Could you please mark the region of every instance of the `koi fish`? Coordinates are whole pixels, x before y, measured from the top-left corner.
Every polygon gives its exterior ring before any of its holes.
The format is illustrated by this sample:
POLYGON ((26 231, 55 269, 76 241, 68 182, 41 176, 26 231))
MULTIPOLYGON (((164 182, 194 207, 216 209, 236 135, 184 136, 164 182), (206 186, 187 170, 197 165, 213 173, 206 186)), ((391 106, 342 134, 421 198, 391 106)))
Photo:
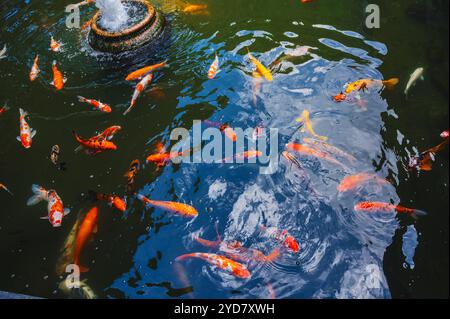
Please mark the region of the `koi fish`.
POLYGON ((89 268, 80 265, 79 261, 80 255, 83 249, 90 238, 92 238, 95 233, 97 233, 98 207, 94 206, 87 214, 79 228, 76 238, 75 242, 74 251, 74 255, 73 264, 77 265, 81 272, 85 272, 89 271, 89 268))
POLYGON ((0 189, 2 189, 9 193, 9 194, 13 196, 13 194, 4 184, 0 183, 0 189))
POLYGON ((409 215, 415 218, 422 216, 427 215, 427 213, 423 211, 392 204, 383 202, 360 202, 354 206, 354 210, 358 212, 393 212, 405 214, 409 215))
POLYGON ((5 59, 3 58, 7 58, 6 57, 7 48, 6 43, 3 48, 0 52, 0 60, 5 59))
POLYGON ((366 183, 370 182, 374 182, 379 185, 388 185, 390 184, 387 180, 380 177, 374 174, 365 173, 361 173, 355 175, 345 176, 337 187, 338 192, 344 192, 353 190, 359 186, 366 183))
POLYGON ((299 161, 291 154, 288 152, 287 151, 283 151, 282 154, 282 156, 293 164, 299 169, 302 170, 303 168, 299 161))
POLYGON ((28 113, 24 111, 24 110, 20 108, 19 110, 20 114, 19 120, 20 122, 20 136, 17 137, 17 140, 22 143, 23 147, 27 149, 31 147, 32 143, 32 138, 36 135, 37 131, 30 128, 25 118, 28 116, 28 113))
POLYGON ((407 97, 409 91, 416 83, 419 79, 424 80, 423 73, 424 73, 424 69, 423 67, 419 67, 411 74, 404 91, 404 93, 407 97))
POLYGON ((30 81, 34 81, 37 77, 40 72, 39 65, 38 67, 39 59, 39 55, 36 55, 33 65, 30 72, 29 77, 30 81))
POLYGON ((118 196, 113 195, 109 194, 105 194, 98 192, 92 191, 88 191, 88 195, 92 200, 96 201, 101 200, 99 201, 104 201, 108 203, 108 205, 112 206, 119 210, 119 211, 124 212, 126 211, 126 203, 123 199, 118 196))
POLYGON ((425 171, 430 171, 432 170, 432 166, 435 159, 435 155, 439 152, 445 149, 446 145, 449 144, 449 139, 448 136, 445 140, 436 146, 425 151, 419 154, 419 156, 412 157, 409 162, 409 169, 415 169, 425 171))
POLYGON ((260 225, 260 231, 267 234, 269 237, 282 244, 289 250, 292 252, 297 253, 299 252, 299 244, 296 239, 285 230, 281 231, 275 227, 266 227, 262 225, 260 225))
POLYGON ((322 159, 334 164, 338 165, 345 169, 347 169, 347 167, 339 161, 332 157, 327 153, 299 144, 295 143, 287 143, 287 148, 292 151, 298 152, 298 153, 322 159))
POLYGON ((95 108, 93 109, 98 109, 98 110, 106 113, 110 113, 112 111, 110 106, 99 101, 91 99, 88 99, 81 96, 78 96, 79 101, 85 103, 87 103, 93 106, 95 108))
POLYGON ((116 150, 117 146, 112 142, 107 140, 108 139, 99 139, 95 137, 93 138, 87 139, 83 139, 77 135, 75 131, 71 131, 74 136, 77 142, 82 146, 87 149, 96 151, 96 152, 108 150, 116 150))
POLYGON ((341 92, 337 95, 332 98, 336 102, 341 102, 347 99, 349 94, 355 91, 364 91, 368 88, 376 86, 383 86, 388 89, 392 89, 398 84, 399 80, 398 78, 392 78, 388 80, 361 79, 356 81, 348 84, 343 92, 341 92))
POLYGON ((61 45, 55 40, 54 40, 53 36, 51 36, 50 45, 50 49, 54 52, 59 52, 61 47, 61 45))
POLYGON ((205 13, 205 10, 209 7, 206 5, 192 4, 188 4, 188 5, 184 7, 182 11, 185 13, 194 14, 205 13))
POLYGON ((82 220, 79 213, 77 219, 70 231, 60 250, 61 255, 58 259, 56 266, 56 275, 61 276, 65 273, 67 265, 73 263, 74 249, 74 244, 79 227, 82 220))
POLYGON ((134 186, 135 178, 140 168, 140 163, 138 159, 132 161, 127 172, 124 174, 124 178, 125 176, 127 180, 127 191, 129 194, 133 192, 134 186))
POLYGON ((224 124, 219 127, 220 131, 224 132, 225 136, 234 142, 236 142, 237 138, 237 136, 234 130, 227 124, 224 124))
POLYGON ((272 262, 276 260, 280 255, 280 249, 278 248, 275 249, 270 253, 267 256, 262 252, 256 249, 247 248, 240 246, 242 247, 236 247, 231 251, 224 251, 227 257, 237 261, 248 263, 254 261, 262 263, 272 262))
POLYGON ((305 137, 304 139, 303 137, 303 142, 310 145, 319 147, 332 154, 339 156, 348 160, 351 162, 356 162, 357 160, 355 157, 340 149, 332 145, 322 141, 313 140, 313 139, 305 137))
POLYGON ((95 139, 102 140, 111 140, 114 136, 118 132, 121 130, 121 126, 118 126, 117 125, 109 127, 106 129, 101 133, 94 137, 95 139))
POLYGON ((153 79, 153 75, 151 74, 149 74, 145 76, 144 77, 137 85, 133 94, 131 102, 129 108, 122 114, 124 115, 128 114, 134 106, 138 97, 141 93, 152 80, 153 79))
POLYGON ((181 255, 174 260, 178 261, 182 261, 191 258, 198 258, 204 260, 210 264, 215 266, 222 270, 226 271, 231 274, 239 278, 245 279, 250 277, 250 273, 245 265, 241 264, 230 259, 216 254, 204 253, 191 253, 189 254, 181 255))
POLYGON ((95 293, 93 289, 89 286, 86 279, 84 280, 83 280, 78 283, 78 287, 71 287, 69 288, 67 284, 67 280, 62 280, 60 284, 58 285, 58 289, 65 294, 70 298, 79 299, 98 299, 98 297, 95 293))
POLYGON ((168 65, 166 61, 160 63, 144 67, 132 72, 126 76, 125 80, 130 81, 134 80, 139 79, 148 74, 155 71, 168 66, 168 65))
POLYGON ((364 90, 373 86, 377 86, 382 85, 389 89, 391 89, 396 85, 398 84, 399 80, 398 78, 392 78, 388 80, 361 79, 347 85, 344 92, 348 95, 354 91, 364 91, 364 90))
POLYGON ((213 79, 216 75, 216 74, 220 72, 219 67, 219 59, 216 53, 215 58, 208 71, 207 75, 209 79, 213 79))
POLYGON ((58 69, 56 63, 56 61, 53 61, 52 67, 53 75, 53 80, 51 84, 57 89, 55 90, 61 90, 63 87, 66 80, 63 76, 63 75, 58 69))
POLYGON ((250 151, 245 151, 241 153, 236 154, 231 158, 226 158, 221 161, 223 162, 229 162, 235 160, 243 160, 247 159, 256 158, 262 156, 262 152, 261 151, 249 150, 250 151))
POLYGON ((186 217, 196 217, 198 214, 197 210, 193 207, 186 204, 175 202, 163 201, 159 201, 151 200, 140 194, 139 193, 136 197, 144 203, 150 205, 169 211, 180 215, 186 217))
POLYGON ((325 141, 329 138, 325 136, 321 136, 315 133, 312 127, 312 125, 309 114, 309 111, 305 110, 304 110, 299 118, 296 119, 296 122, 302 123, 305 125, 304 126, 301 131, 304 132, 306 126, 306 130, 314 137, 320 140, 325 141))
POLYGON ((146 159, 146 162, 149 163, 154 163, 159 166, 164 166, 168 161, 172 159, 183 155, 183 153, 181 152, 173 152, 169 153, 158 153, 149 155, 146 159))
POLYGON ((50 223, 53 227, 61 227, 63 218, 70 213, 70 209, 64 208, 63 203, 61 199, 58 195, 55 190, 47 190, 40 186, 33 183, 32 188, 34 195, 27 200, 27 206, 31 206, 35 205, 43 200, 48 201, 47 211, 48 209, 48 216, 43 217, 40 219, 48 219, 50 223))
POLYGON ((59 161, 60 149, 59 145, 54 145, 51 150, 50 157, 51 162, 60 170, 65 171, 66 169, 66 164, 65 162, 61 162, 59 161))
POLYGON ((7 112, 10 108, 8 106, 4 106, 0 108, 0 116, 7 112))
POLYGON ((257 72, 263 76, 266 80, 270 81, 274 80, 273 79, 271 72, 259 61, 254 57, 253 57, 248 48, 247 47, 248 56, 251 62, 255 65, 257 72))

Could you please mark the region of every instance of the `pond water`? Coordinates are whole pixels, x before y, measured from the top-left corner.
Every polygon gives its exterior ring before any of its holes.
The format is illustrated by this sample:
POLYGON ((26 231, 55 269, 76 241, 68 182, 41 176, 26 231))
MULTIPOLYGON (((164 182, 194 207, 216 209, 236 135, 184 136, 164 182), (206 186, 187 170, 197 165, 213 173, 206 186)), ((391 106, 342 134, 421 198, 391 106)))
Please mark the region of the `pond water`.
MULTIPOLYGON (((127 196, 127 209, 124 214, 99 201, 98 231, 82 253, 82 260, 91 270, 81 275, 98 296, 113 298, 371 298, 448 297, 448 149, 438 154, 432 171, 417 174, 407 170, 409 157, 441 142, 440 133, 448 128, 448 1, 375 1, 381 8, 381 28, 369 30, 365 25, 367 0, 319 0, 304 4, 299 1, 223 0, 198 1, 209 6, 199 14, 183 13, 183 1, 153 2, 166 16, 168 26, 160 39, 136 52, 114 56, 93 51, 86 42, 86 31, 65 28, 65 1, 8 1, 0 4, 0 47, 7 44, 7 57, 0 60, 0 104, 11 108, 0 116, 0 179, 15 195, 0 191, 0 290, 43 297, 67 297, 57 288, 62 279, 55 272, 62 246, 77 218, 77 212, 87 212, 93 205, 86 195, 89 190, 125 196, 125 172, 134 158, 144 163, 159 141, 170 147, 170 131, 179 127, 191 129, 194 119, 244 128, 261 126, 278 129, 280 153, 286 143, 312 137, 294 120, 308 109, 315 133, 329 137, 327 142, 354 156, 356 161, 343 161, 345 168, 317 158, 297 155, 302 170, 281 158, 275 174, 260 174, 259 164, 169 164, 161 168, 150 163, 142 166, 136 180, 137 191, 151 199, 182 202, 194 206, 200 214, 192 221, 156 208, 147 208, 132 196, 127 196), (301 245, 297 255, 282 248, 280 256, 272 262, 247 262, 251 277, 243 281, 199 260, 175 262, 177 256, 193 252, 218 252, 195 241, 196 236, 215 241, 216 229, 225 242, 240 241, 242 245, 269 254, 278 244, 260 231, 261 225, 288 231, 301 245), (55 189, 71 212, 58 230, 39 218, 46 214, 46 205, 26 206, 32 183, 55 189), (73 152, 77 145, 71 130, 87 137, 112 125, 120 125, 123 129, 113 138, 119 150, 93 156, 73 152), (393 90, 360 92, 360 100, 338 103, 331 99, 348 83, 364 78, 386 79, 397 77, 401 80, 393 90), (170 66, 156 72, 153 80, 128 116, 121 115, 129 105, 136 83, 123 80, 130 71, 166 60, 170 66), (359 201, 383 201, 424 210, 429 214, 416 219, 403 215, 356 213, 352 207, 359 201), (337 186, 346 175, 369 172, 391 181, 381 186, 368 184, 354 192, 338 193, 337 186), (37 131, 31 149, 25 149, 15 140, 19 132, 19 107, 29 112, 29 125, 37 131), (272 69, 273 82, 261 81, 252 77, 253 66, 247 55, 247 47, 258 60, 272 69), (94 111, 77 100, 79 95, 100 100, 112 106, 110 114, 94 111), (53 59, 68 80, 60 92, 51 87, 53 59), (67 164, 67 171, 57 170, 48 157, 52 146, 59 144, 62 158, 67 164), (403 91, 411 73, 418 67, 425 68, 424 81, 419 80, 406 97, 403 91), (37 80, 31 83, 27 76, 38 53, 41 72, 37 80), (212 81, 207 78, 207 72, 217 53, 221 71, 212 81), (59 53, 49 51, 51 35, 63 45, 59 53)), ((97 9, 93 5, 81 7, 82 23, 90 19, 97 9)))

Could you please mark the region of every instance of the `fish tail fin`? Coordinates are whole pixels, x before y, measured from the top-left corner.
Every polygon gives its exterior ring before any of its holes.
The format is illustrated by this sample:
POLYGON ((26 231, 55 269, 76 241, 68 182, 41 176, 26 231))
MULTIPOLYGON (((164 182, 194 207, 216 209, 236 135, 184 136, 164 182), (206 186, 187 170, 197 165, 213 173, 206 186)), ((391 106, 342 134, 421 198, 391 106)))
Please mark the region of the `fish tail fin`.
POLYGON ((411 212, 411 216, 415 219, 417 219, 422 216, 426 216, 427 214, 427 212, 421 210, 415 209, 411 212))
POLYGON ((81 102, 86 102, 86 98, 82 96, 77 96, 78 100, 81 102))
POLYGON ((29 114, 21 108, 19 108, 20 116, 25 117, 29 114))
POLYGON ((56 66, 56 60, 53 60, 52 65, 52 66, 56 66))
POLYGON ((189 253, 191 254, 186 254, 178 256, 175 260, 176 261, 182 261, 186 260, 190 258, 194 258, 197 257, 195 253, 189 253))
POLYGON ((36 184, 33 184, 32 186, 32 190, 34 194, 34 195, 29 198, 27 202, 27 206, 32 206, 37 204, 43 200, 44 200, 43 191, 45 191, 42 187, 36 184))
POLYGON ((391 79, 384 81, 383 80, 383 85, 385 85, 387 89, 392 89, 399 83, 399 79, 397 78, 391 78, 391 79))
POLYGON ((6 105, 3 106, 4 110, 8 111, 9 109, 10 111, 10 107, 6 105))
POLYGON ((278 248, 274 249, 267 257, 266 255, 266 261, 271 262, 272 262, 277 259, 280 255, 280 248, 278 248))

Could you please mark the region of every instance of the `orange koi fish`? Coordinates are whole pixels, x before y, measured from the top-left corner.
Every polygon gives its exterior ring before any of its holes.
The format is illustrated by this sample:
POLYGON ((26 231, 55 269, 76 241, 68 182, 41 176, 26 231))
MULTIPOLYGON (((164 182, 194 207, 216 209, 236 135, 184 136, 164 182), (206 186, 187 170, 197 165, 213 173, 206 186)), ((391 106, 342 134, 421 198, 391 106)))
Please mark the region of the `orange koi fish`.
POLYGON ((445 132, 441 134, 444 136, 445 140, 436 146, 427 150, 412 158, 410 160, 408 165, 410 170, 414 169, 420 171, 431 171, 433 163, 435 159, 435 155, 439 152, 443 150, 449 143, 449 138, 445 136, 445 132))
POLYGON ((225 254, 230 258, 237 261, 248 263, 254 261, 262 263, 272 262, 276 260, 280 255, 280 249, 278 248, 275 249, 267 256, 262 252, 258 250, 250 248, 246 248, 241 246, 242 247, 236 247, 231 250, 233 251, 224 251, 225 254))
POLYGON ((52 67, 53 75, 53 80, 51 84, 57 89, 55 90, 61 90, 63 87, 66 80, 63 76, 63 75, 58 69, 56 63, 56 61, 53 61, 52 67))
POLYGON ((129 108, 122 114, 124 115, 128 114, 134 106, 138 97, 141 93, 152 80, 153 79, 153 75, 151 74, 149 74, 145 76, 144 77, 137 85, 133 94, 131 102, 129 108))
POLYGON ((235 155, 235 159, 248 159, 257 157, 262 156, 262 152, 261 151, 249 150, 250 151, 246 151, 242 153, 240 153, 235 155))
POLYGON ((364 91, 368 88, 376 86, 383 86, 389 89, 393 89, 399 82, 399 78, 391 78, 393 79, 385 80, 363 79, 358 80, 347 85, 344 91, 334 97, 334 101, 339 102, 344 101, 349 94, 355 91, 364 91))
POLYGON ((237 136, 234 130, 227 124, 224 124, 219 127, 220 131, 224 132, 225 136, 234 142, 236 142, 237 138, 237 136))
POLYGON ((285 230, 281 231, 275 227, 266 227, 262 225, 260 225, 260 231, 267 234, 269 237, 282 244, 289 250, 295 253, 299 253, 299 244, 296 239, 285 230))
POLYGON ((328 152, 337 156, 339 156, 346 159, 351 162, 356 162, 357 160, 355 157, 340 149, 332 145, 322 141, 313 140, 313 139, 304 137, 306 138, 303 138, 303 142, 310 145, 319 147, 328 152))
POLYGON ((423 211, 392 204, 383 202, 360 202, 354 206, 354 210, 358 212, 393 212, 405 214, 409 215, 415 218, 422 216, 427 215, 427 213, 423 211))
POLYGON ((208 6, 206 5, 192 4, 188 4, 188 5, 184 7, 182 11, 185 13, 192 14, 199 14, 206 13, 205 10, 207 10, 208 6))
POLYGON ((126 201, 121 198, 118 196, 113 195, 109 194, 105 194, 98 192, 92 191, 88 191, 88 195, 92 200, 97 201, 103 201, 108 203, 108 205, 112 206, 119 210, 119 211, 124 212, 126 211, 126 201))
POLYGON ((84 97, 80 96, 78 96, 79 101, 85 103, 87 103, 91 105, 96 109, 102 112, 109 113, 112 111, 110 106, 99 101, 91 99, 88 99, 84 97))
POLYGON ((304 125, 304 127, 300 130, 304 133, 305 129, 314 137, 320 140, 325 141, 329 138, 325 136, 321 136, 315 133, 312 127, 312 125, 309 114, 309 111, 305 110, 304 110, 299 118, 296 119, 296 122, 303 123, 304 125))
POLYGON ((32 138, 36 135, 37 131, 32 129, 31 129, 26 120, 26 116, 28 116, 28 113, 24 111, 24 110, 20 108, 19 110, 20 114, 19 120, 20 122, 20 135, 16 139, 20 142, 22 143, 23 147, 27 149, 31 147, 32 143, 32 138))
POLYGON ((61 199, 58 195, 55 190, 47 190, 42 187, 38 185, 34 184, 32 188, 34 195, 27 200, 27 206, 31 206, 35 205, 43 200, 48 202, 47 208, 48 212, 47 216, 40 218, 43 219, 48 219, 50 223, 53 227, 60 227, 62 223, 63 217, 70 213, 70 209, 64 208, 63 203, 61 199))
POLYGON ((300 144, 294 143, 289 143, 288 142, 287 147, 289 150, 298 152, 298 153, 322 159, 334 164, 338 165, 345 169, 346 169, 346 166, 334 158, 329 155, 329 154, 300 144))
POLYGON ((216 53, 215 58, 208 71, 207 75, 209 79, 213 79, 216 75, 216 74, 220 72, 219 67, 219 59, 216 53))
POLYGON ((263 76, 266 80, 271 81, 273 80, 273 77, 270 71, 259 61, 251 54, 248 48, 247 47, 248 56, 251 62, 255 65, 257 73, 258 73, 263 76))
POLYGON ((180 215, 186 217, 196 217, 198 214, 197 210, 193 207, 186 204, 175 202, 163 201, 159 201, 151 200, 140 194, 139 193, 136 197, 144 203, 150 205, 169 211, 180 215))
POLYGON ((76 237, 74 249, 74 257, 73 264, 78 265, 80 272, 85 272, 89 271, 89 268, 81 266, 79 262, 80 255, 88 240, 92 238, 95 233, 97 233, 98 207, 94 206, 87 214, 79 228, 76 237))
POLYGON ((181 261, 185 260, 189 258, 198 258, 204 260, 210 264, 215 266, 222 270, 226 271, 231 274, 239 278, 245 279, 250 277, 250 273, 245 265, 241 264, 230 259, 216 254, 204 253, 191 253, 189 254, 182 255, 176 258, 176 261, 181 261))
POLYGON ((345 176, 337 187, 338 192, 344 192, 353 190, 359 186, 363 184, 365 184, 369 182, 374 182, 379 185, 388 185, 390 184, 387 180, 380 177, 374 174, 365 173, 361 173, 355 175, 345 176))
POLYGON ((111 140, 114 136, 118 132, 121 130, 121 126, 116 126, 118 125, 109 127, 103 131, 103 132, 93 138, 101 140, 102 139, 111 140))
POLYGON ((13 194, 4 184, 0 183, 0 189, 2 189, 7 192, 11 195, 13 196, 13 194))
POLYGON ((95 137, 90 139, 83 139, 77 135, 75 131, 72 132, 76 140, 79 144, 85 148, 97 151, 113 150, 117 150, 117 146, 112 142, 105 139, 99 139, 95 137))
POLYGON ((138 159, 132 161, 127 172, 124 175, 124 176, 127 180, 127 193, 131 194, 133 192, 134 186, 135 178, 138 172, 140 167, 140 163, 138 159))
POLYGON ((54 40, 53 36, 51 36, 50 47, 50 49, 54 52, 59 52, 61 47, 61 45, 55 40, 54 40))
POLYGON ((148 74, 155 71, 168 66, 168 65, 166 61, 160 63, 144 67, 132 72, 126 76, 125 80, 130 81, 134 80, 139 79, 148 74))
POLYGON ((39 65, 38 67, 39 59, 39 55, 36 55, 33 65, 29 74, 29 77, 30 81, 34 81, 37 77, 40 72, 39 65))

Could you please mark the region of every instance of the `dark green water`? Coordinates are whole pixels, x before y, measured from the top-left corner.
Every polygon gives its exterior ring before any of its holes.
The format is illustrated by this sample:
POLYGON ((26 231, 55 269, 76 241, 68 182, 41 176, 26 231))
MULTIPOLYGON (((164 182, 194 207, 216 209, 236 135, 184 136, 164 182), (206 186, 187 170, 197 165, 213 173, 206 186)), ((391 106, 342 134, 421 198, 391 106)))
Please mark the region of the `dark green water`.
MULTIPOLYGON (((99 231, 82 256, 91 269, 84 277, 100 297, 164 298, 169 297, 267 297, 267 283, 272 285, 277 297, 305 298, 334 297, 415 298, 448 297, 448 209, 448 149, 438 155, 432 171, 415 176, 406 170, 409 155, 436 145, 441 141, 439 134, 448 127, 448 1, 372 1, 381 7, 381 28, 368 30, 364 25, 368 1, 348 0, 320 0, 306 4, 293 1, 201 1, 209 6, 209 15, 188 15, 170 10, 166 12, 170 27, 158 44, 134 54, 112 57, 92 52, 80 31, 65 29, 65 9, 69 1, 10 1, 0 4, 0 48, 7 43, 7 58, 0 60, 0 106, 6 103, 11 109, 0 117, 0 182, 10 187, 14 197, 0 191, 0 290, 46 297, 64 297, 57 289, 60 279, 55 273, 59 251, 80 210, 86 211, 92 204, 83 196, 89 189, 124 195, 124 173, 133 158, 142 160, 155 151, 155 143, 160 140, 169 145, 169 132, 176 127, 190 128, 195 119, 229 123, 237 127, 253 127, 259 124, 280 129, 280 145, 287 142, 295 129, 295 120, 304 109, 310 110, 316 132, 330 137, 330 142, 355 155, 359 161, 351 172, 372 171, 393 181, 394 186, 379 193, 370 188, 358 198, 336 196, 336 184, 343 176, 342 172, 317 160, 303 159, 311 182, 307 185, 284 163, 280 172, 271 176, 258 176, 258 170, 250 165, 170 165, 160 171, 148 164, 141 171, 136 183, 140 192, 154 199, 183 201, 196 207, 201 214, 191 223, 158 210, 146 209, 131 197, 125 215, 100 204, 99 231), (228 277, 198 261, 183 264, 186 281, 172 262, 178 255, 203 249, 192 241, 192 233, 213 239, 215 222, 226 240, 242 240, 248 246, 263 250, 270 245, 251 234, 256 223, 264 223, 286 229, 301 241, 300 255, 285 254, 274 264, 252 266, 252 279, 244 283, 228 277), (246 46, 268 66, 287 49, 298 45, 315 46, 314 55, 301 56, 274 69, 274 82, 262 86, 256 105, 252 103, 251 65, 245 55, 246 46), (367 93, 366 111, 351 103, 336 104, 330 100, 348 82, 367 77, 380 78, 400 77, 400 84, 392 91, 367 93), (27 208, 26 203, 34 183, 57 190, 66 205, 72 209, 60 229, 52 229, 48 222, 39 219, 45 212, 45 204, 27 208), (72 152, 77 145, 70 132, 75 129, 84 137, 112 125, 122 125, 122 131, 114 138, 119 150, 93 157, 72 152), (402 216, 362 217, 351 211, 355 201, 365 199, 389 201, 428 211, 428 216, 415 220, 402 216), (122 114, 130 100, 135 85, 122 79, 136 68, 166 60, 171 66, 158 72, 150 88, 144 92, 134 110, 126 118, 122 114), (38 131, 31 149, 25 150, 15 139, 19 132, 18 107, 30 112, 30 126, 38 131), (413 270, 406 266, 403 252, 405 231, 413 227, 418 237, 413 270), (372 291, 359 284, 369 264, 381 269, 380 288, 372 291), (112 114, 100 114, 77 102, 77 94, 110 103, 112 114), (63 90, 57 93, 48 83, 52 80, 51 63, 55 59, 68 80, 63 90), (57 171, 48 158, 53 144, 59 144, 68 167, 66 172, 57 171), (425 81, 419 81, 406 100, 403 90, 411 73, 419 66, 425 67, 425 81), (220 56, 222 72, 211 82, 205 77, 215 53, 220 56), (33 84, 27 80, 32 60, 38 52, 40 56, 41 75, 33 84), (62 52, 56 54, 48 50, 51 34, 64 44, 62 52), (208 196, 216 183, 227 185, 225 196, 208 196)), ((93 15, 95 8, 82 8, 83 22, 93 15)))

